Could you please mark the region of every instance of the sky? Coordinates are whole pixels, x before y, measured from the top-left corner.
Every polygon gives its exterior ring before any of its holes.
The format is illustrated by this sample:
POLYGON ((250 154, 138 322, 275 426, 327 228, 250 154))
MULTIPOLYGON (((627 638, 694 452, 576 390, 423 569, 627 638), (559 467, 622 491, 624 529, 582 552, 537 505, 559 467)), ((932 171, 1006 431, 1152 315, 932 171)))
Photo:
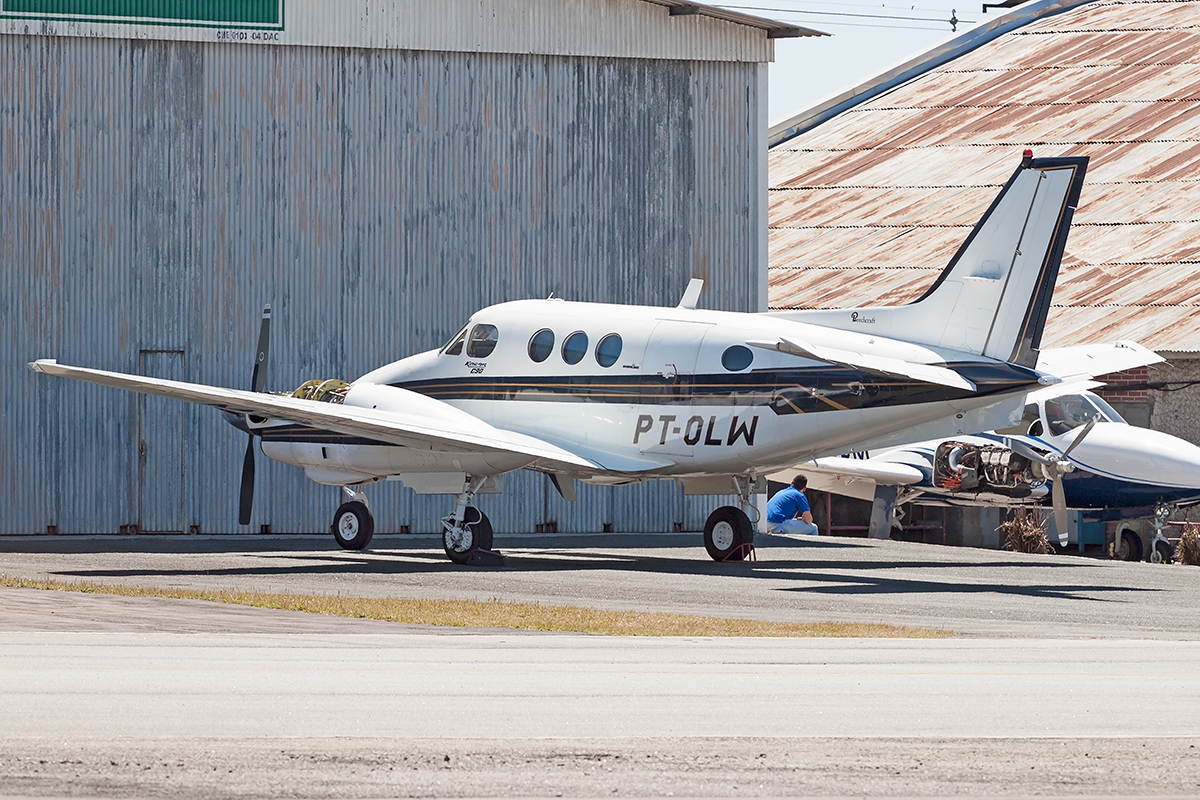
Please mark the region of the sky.
POLYGON ((832 36, 776 40, 776 61, 770 66, 769 119, 772 124, 781 121, 829 96, 869 78, 979 24, 993 19, 1001 10, 993 9, 982 15, 980 0, 912 0, 906 3, 863 0, 738 0, 715 5, 826 32, 832 36), (959 18, 956 34, 949 22, 952 16, 959 18))

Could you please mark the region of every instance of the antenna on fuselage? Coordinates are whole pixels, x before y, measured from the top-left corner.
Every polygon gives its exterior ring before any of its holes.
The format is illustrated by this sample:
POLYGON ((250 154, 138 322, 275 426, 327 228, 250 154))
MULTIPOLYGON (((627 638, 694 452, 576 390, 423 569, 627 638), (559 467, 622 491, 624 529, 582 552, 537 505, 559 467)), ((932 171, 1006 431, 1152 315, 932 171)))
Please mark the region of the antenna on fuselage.
POLYGON ((689 283, 677 307, 677 308, 694 310, 696 308, 700 294, 704 284, 704 280, 697 278, 692 278, 689 283))

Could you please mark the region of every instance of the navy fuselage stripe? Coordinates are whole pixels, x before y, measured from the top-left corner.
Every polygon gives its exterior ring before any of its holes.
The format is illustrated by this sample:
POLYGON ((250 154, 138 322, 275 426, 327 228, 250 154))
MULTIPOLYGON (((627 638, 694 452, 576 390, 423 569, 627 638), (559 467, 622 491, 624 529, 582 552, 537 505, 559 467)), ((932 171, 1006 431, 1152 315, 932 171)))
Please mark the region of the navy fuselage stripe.
POLYGON ((1005 393, 1036 385, 1036 374, 1023 368, 994 364, 954 365, 958 373, 977 384, 977 392, 903 379, 894 379, 848 369, 775 370, 725 375, 678 375, 668 380, 656 375, 594 375, 538 377, 468 377, 396 382, 393 386, 445 401, 478 400, 494 401, 583 402, 647 405, 769 406, 777 415, 930 403, 1005 393))

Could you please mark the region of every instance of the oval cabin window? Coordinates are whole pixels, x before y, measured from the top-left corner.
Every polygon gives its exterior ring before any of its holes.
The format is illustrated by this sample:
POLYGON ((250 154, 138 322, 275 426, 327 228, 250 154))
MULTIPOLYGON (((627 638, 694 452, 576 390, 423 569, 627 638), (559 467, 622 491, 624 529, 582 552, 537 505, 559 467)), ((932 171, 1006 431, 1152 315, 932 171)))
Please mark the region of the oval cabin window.
POLYGON ((588 345, 588 338, 586 334, 580 330, 569 335, 564 342, 562 348, 562 355, 563 359, 567 364, 574 365, 579 363, 583 358, 587 351, 588 345))
POLYGON ((596 350, 595 357, 600 366, 605 367, 611 367, 619 359, 623 345, 621 337, 614 332, 603 337, 598 344, 596 350))
POLYGON ((531 338, 528 347, 528 352, 529 356, 534 362, 539 363, 543 362, 549 357, 553 350, 555 337, 553 332, 548 329, 543 329, 536 332, 531 338))
POLYGON ((753 353, 749 348, 741 345, 733 345, 725 350, 722 356, 722 364, 724 368, 730 371, 738 371, 743 370, 749 367, 753 360, 753 353))

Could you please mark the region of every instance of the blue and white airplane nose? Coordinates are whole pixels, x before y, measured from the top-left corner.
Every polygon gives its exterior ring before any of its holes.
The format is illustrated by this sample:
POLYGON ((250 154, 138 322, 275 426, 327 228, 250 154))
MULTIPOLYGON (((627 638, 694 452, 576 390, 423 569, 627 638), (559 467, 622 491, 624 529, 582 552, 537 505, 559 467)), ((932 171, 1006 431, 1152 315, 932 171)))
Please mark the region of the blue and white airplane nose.
MULTIPOLYGON (((1163 432, 1120 424, 1102 423, 1096 425, 1067 457, 1077 466, 1064 480, 1069 505, 1087 495, 1111 505, 1150 505, 1159 500, 1174 501, 1200 496, 1200 447, 1163 432)), ((1062 447, 1067 447, 1084 429, 1078 428, 1056 439, 1062 447)))

